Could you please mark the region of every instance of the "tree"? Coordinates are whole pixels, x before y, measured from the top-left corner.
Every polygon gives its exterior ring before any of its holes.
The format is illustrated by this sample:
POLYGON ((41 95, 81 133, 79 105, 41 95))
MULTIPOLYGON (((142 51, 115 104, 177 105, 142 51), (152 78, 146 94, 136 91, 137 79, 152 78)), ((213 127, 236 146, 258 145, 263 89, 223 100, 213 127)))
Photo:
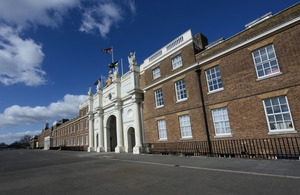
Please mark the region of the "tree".
POLYGON ((27 146, 31 145, 30 144, 31 135, 30 137, 30 135, 24 135, 19 141, 20 145, 27 146))

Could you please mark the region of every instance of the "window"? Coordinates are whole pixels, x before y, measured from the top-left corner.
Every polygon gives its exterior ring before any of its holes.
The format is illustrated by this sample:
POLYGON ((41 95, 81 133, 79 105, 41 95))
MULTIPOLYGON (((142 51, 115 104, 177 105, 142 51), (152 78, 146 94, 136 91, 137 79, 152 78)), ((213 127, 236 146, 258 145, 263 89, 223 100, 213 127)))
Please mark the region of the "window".
POLYGON ((81 130, 83 130, 83 121, 81 121, 81 130))
POLYGON ((219 66, 215 66, 215 67, 209 69, 205 71, 206 75, 207 83, 209 92, 211 92, 215 90, 222 89, 223 89, 223 86, 220 73, 219 66))
POLYGON ((181 101, 187 99, 187 95, 186 91, 185 82, 183 78, 182 80, 180 80, 176 82, 175 81, 175 85, 176 93, 177 101, 181 101))
POLYGON ((161 89, 157 89, 155 92, 156 107, 162 107, 164 105, 163 100, 162 89, 160 88, 161 89))
POLYGON ((81 145, 85 144, 84 143, 83 138, 83 134, 81 137, 81 145))
POLYGON ((70 147, 72 144, 72 138, 70 138, 70 147))
POLYGON ((191 128, 190 119, 189 115, 181 115, 183 116, 179 116, 179 120, 180 124, 181 134, 182 138, 192 138, 192 133, 191 128))
POLYGON ((228 115, 227 108, 225 107, 221 108, 215 109, 212 110, 213 123, 214 123, 215 134, 218 135, 230 135, 231 133, 231 132, 228 115))
POLYGON ((153 79, 159 78, 161 76, 160 71, 160 67, 156 67, 158 68, 153 69, 153 79))
POLYGON ((79 135, 77 138, 77 144, 79 147, 80 140, 79 135))
POLYGON ((270 131, 283 130, 294 130, 291 114, 289 108, 288 102, 286 96, 281 96, 277 97, 270 98, 263 100, 263 103, 267 120, 269 129, 270 131))
POLYGON ((172 63, 173 69, 174 69, 178 68, 182 66, 182 60, 181 55, 179 55, 177 56, 172 59, 172 63))
POLYGON ((86 138, 85 143, 87 146, 88 144, 88 135, 86 133, 85 140, 86 138))
POLYGON ((166 122, 163 118, 163 120, 158 120, 157 122, 158 126, 159 140, 167 140, 167 133, 166 126, 166 122))
POLYGON ((81 130, 80 129, 80 123, 77 123, 77 131, 81 130))
POLYGON ((73 127, 73 132, 75 132, 75 126, 76 128, 75 123, 73 127))
POLYGON ((85 123, 86 127, 85 127, 87 130, 88 126, 88 120, 85 120, 85 123))
POLYGON ((75 147, 75 137, 73 137, 73 144, 75 147))
POLYGON ((265 76, 273 74, 278 73, 280 72, 274 49, 273 45, 270 45, 263 47, 252 52, 252 54, 258 78, 265 77, 265 76))

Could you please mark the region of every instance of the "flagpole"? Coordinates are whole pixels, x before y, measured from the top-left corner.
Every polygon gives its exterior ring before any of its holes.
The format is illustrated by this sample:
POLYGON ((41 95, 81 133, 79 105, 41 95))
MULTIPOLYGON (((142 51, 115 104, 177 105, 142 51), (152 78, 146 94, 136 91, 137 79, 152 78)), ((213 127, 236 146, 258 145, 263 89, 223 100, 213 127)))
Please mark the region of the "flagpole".
POLYGON ((122 75, 123 77, 123 61, 121 57, 121 63, 122 75))
POLYGON ((113 48, 113 46, 111 47, 112 49, 112 63, 114 63, 113 48))

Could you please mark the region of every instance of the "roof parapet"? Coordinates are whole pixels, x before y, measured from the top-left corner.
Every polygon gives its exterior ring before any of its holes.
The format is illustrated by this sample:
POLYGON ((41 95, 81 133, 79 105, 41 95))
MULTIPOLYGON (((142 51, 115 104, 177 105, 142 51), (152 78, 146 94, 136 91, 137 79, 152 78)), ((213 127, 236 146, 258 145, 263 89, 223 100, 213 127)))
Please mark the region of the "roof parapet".
POLYGON ((225 40, 223 37, 211 43, 206 46, 205 45, 205 49, 209 49, 223 42, 225 40))
POLYGON ((252 27, 264 21, 265 20, 269 19, 272 15, 272 12, 270 12, 253 21, 245 25, 246 30, 247 29, 252 27))

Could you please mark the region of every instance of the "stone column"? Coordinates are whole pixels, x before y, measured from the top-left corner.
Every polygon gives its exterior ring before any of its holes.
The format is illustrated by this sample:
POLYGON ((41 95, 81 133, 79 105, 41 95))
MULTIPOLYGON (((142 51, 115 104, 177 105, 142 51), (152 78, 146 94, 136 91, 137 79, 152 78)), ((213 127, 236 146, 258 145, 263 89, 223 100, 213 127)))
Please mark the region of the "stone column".
POLYGON ((89 143, 88 152, 90 152, 94 151, 94 117, 92 113, 90 111, 89 118, 89 143))
POLYGON ((122 119, 121 106, 117 105, 116 108, 116 114, 117 112, 116 116, 117 132, 117 145, 115 149, 115 152, 118 153, 124 152, 123 139, 122 121, 122 119))
POLYGON ((108 127, 104 126, 104 151, 107 152, 111 151, 110 146, 108 144, 108 137, 107 128, 108 127))
POLYGON ((133 153, 136 154, 140 154, 141 152, 142 143, 141 142, 141 123, 140 116, 139 101, 137 99, 133 99, 134 105, 133 103, 134 115, 134 120, 135 136, 135 140, 136 144, 133 149, 133 153))
POLYGON ((99 122, 98 131, 99 129, 98 140, 99 146, 97 148, 97 152, 104 152, 103 133, 104 133, 103 126, 103 111, 99 110, 101 111, 98 111, 99 122))

